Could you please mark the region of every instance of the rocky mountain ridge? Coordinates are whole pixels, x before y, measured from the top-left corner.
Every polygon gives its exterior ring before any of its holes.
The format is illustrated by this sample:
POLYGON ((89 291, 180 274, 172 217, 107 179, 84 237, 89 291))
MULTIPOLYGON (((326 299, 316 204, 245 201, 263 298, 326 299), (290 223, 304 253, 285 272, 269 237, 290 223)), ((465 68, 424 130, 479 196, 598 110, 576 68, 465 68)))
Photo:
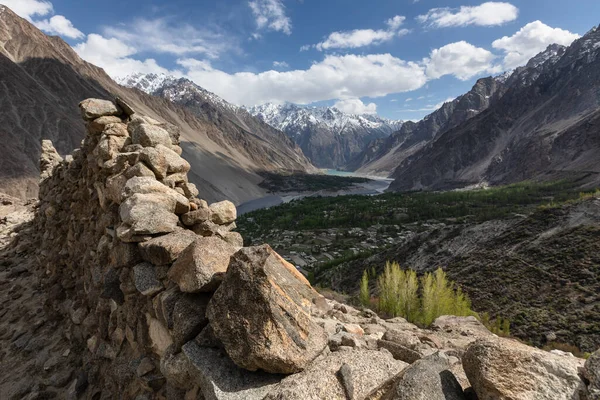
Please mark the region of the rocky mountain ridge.
POLYGON ((248 108, 249 112, 272 126, 282 130, 295 141, 314 164, 323 168, 345 168, 347 163, 357 154, 361 152, 372 140, 384 138, 402 127, 403 121, 396 121, 369 114, 359 115, 346 114, 334 107, 305 107, 292 104, 276 105, 271 103, 248 108))
POLYGON ((0 321, 1 365, 0 392, 9 400, 25 398, 88 398, 224 400, 247 399, 401 399, 456 400, 496 398, 578 400, 597 399, 600 394, 600 351, 585 361, 563 352, 546 352, 492 334, 473 317, 441 316, 426 330, 398 318, 384 320, 368 309, 360 310, 322 297, 297 270, 267 245, 245 248, 235 230, 236 210, 230 201, 209 204, 197 197, 198 191, 186 178, 191 165, 182 158, 176 129, 135 112, 128 103, 89 99, 79 105, 88 130, 81 148, 63 159, 48 140, 44 141, 40 162, 40 198, 29 219, 26 205, 24 218, 9 218, 16 223, 0 231, 12 237, 9 244, 0 248, 0 283, 4 318, 0 321))
POLYGON ((557 45, 550 45, 547 49, 530 60, 527 65, 494 77, 480 78, 469 92, 451 101, 444 103, 441 108, 426 116, 423 120, 416 122, 407 122, 399 131, 395 132, 387 138, 377 140, 369 144, 365 151, 355 157, 348 165, 348 169, 361 173, 391 176, 400 164, 435 140, 441 134, 465 122, 484 111, 501 98, 509 87, 530 85, 541 73, 543 65, 547 63, 547 67, 558 61, 567 49, 563 46, 557 45))
POLYGON ((37 162, 41 150, 40 139, 51 139, 61 155, 67 154, 79 145, 84 127, 74 106, 87 97, 109 98, 120 97, 154 119, 169 122, 180 127, 184 152, 192 167, 190 176, 207 198, 213 201, 227 199, 240 203, 264 196, 266 192, 257 185, 263 180, 261 171, 311 171, 315 169, 297 147, 284 135, 258 121, 215 121, 209 114, 191 110, 164 99, 118 85, 101 69, 82 60, 69 45, 59 38, 45 35, 29 22, 5 8, 0 17, 0 106, 7 112, 0 113, 0 138, 4 144, 0 152, 0 190, 21 198, 36 197, 39 172, 37 162))
POLYGON ((565 49, 558 46, 550 46, 545 55, 537 56, 526 66, 518 69, 505 81, 502 96, 481 113, 443 132, 417 152, 405 158, 392 175, 397 180, 391 185, 390 190, 449 189, 485 183, 494 184, 509 183, 530 179, 576 179, 586 176, 588 186, 600 183, 597 157, 600 150, 595 139, 600 113, 600 100, 598 96, 600 40, 600 33, 594 29, 565 49))

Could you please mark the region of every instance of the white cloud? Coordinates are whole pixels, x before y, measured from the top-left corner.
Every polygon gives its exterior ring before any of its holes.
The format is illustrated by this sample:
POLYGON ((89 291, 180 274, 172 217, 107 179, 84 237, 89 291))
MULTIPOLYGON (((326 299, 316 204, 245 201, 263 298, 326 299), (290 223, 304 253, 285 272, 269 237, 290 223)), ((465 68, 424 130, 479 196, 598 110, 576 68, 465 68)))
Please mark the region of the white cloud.
POLYGON ((254 0, 248 2, 256 21, 257 27, 260 30, 265 30, 280 31, 290 36, 292 28, 291 19, 285 14, 285 7, 281 0, 254 0))
MULTIPOLYGON (((350 31, 340 32, 333 32, 323 41, 313 46, 320 51, 339 48, 356 48, 371 45, 377 45, 391 40, 395 37, 407 34, 409 30, 400 28, 406 18, 402 16, 396 16, 386 21, 387 29, 376 30, 370 29, 358 29, 350 31)), ((311 46, 302 46, 301 51, 307 50, 311 46)))
POLYGON ((146 51, 172 54, 180 56, 192 54, 202 54, 212 58, 217 58, 222 52, 236 48, 226 35, 207 29, 198 29, 188 24, 178 22, 170 18, 164 18, 150 19, 138 18, 124 25, 106 27, 103 32, 104 37, 115 38, 140 52, 146 51))
POLYGON ((507 2, 487 2, 477 6, 463 6, 458 9, 446 8, 436 8, 429 10, 427 14, 418 16, 416 20, 432 28, 452 27, 472 25, 485 26, 497 26, 517 19, 519 10, 518 8, 507 2))
POLYGON ((112 78, 123 77, 137 72, 146 73, 165 73, 177 75, 182 75, 177 71, 170 71, 158 65, 154 59, 148 59, 144 61, 136 60, 128 56, 136 54, 137 50, 117 39, 113 38, 108 39, 98 34, 89 34, 85 42, 78 44, 74 48, 81 58, 104 69, 112 78))
POLYGON ((341 111, 348 114, 355 114, 359 115, 366 114, 376 114, 377 110, 377 105, 374 103, 364 104, 361 100, 357 98, 347 99, 337 101, 333 106, 341 111))
POLYGON ((512 69, 527 63, 529 59, 546 49, 548 45, 556 43, 562 45, 568 46, 580 36, 571 32, 558 28, 553 28, 539 21, 535 21, 526 25, 512 36, 506 36, 493 42, 492 46, 496 49, 504 51, 505 55, 503 64, 505 69, 512 69))
POLYGON ((499 67, 492 64, 496 57, 492 53, 485 49, 476 47, 464 41, 459 41, 442 47, 431 52, 429 58, 424 59, 424 63, 426 67, 427 78, 436 79, 446 75, 453 75, 461 80, 466 80, 484 72, 489 73, 493 73, 500 72, 499 67))
POLYGON ((405 99, 405 102, 409 102, 413 100, 413 98, 408 97, 410 98, 405 99))
POLYGON ((274 61, 273 63, 273 67, 276 68, 289 68, 289 64, 287 62, 283 61, 274 61))
POLYGON ((267 71, 259 73, 243 72, 231 74, 215 69, 208 62, 191 59, 181 59, 177 62, 185 69, 186 75, 196 83, 236 104, 253 105, 269 102, 280 103, 288 101, 303 104, 324 100, 384 96, 388 94, 410 91, 422 87, 427 80, 422 66, 412 62, 407 62, 387 54, 361 56, 357 55, 326 56, 323 61, 313 64, 308 70, 278 71, 267 71))
POLYGON ((49 34, 56 35, 60 35, 69 38, 76 39, 83 38, 84 34, 73 26, 72 22, 62 15, 57 15, 53 16, 49 19, 38 20, 34 20, 33 17, 41 17, 53 14, 54 10, 51 2, 43 0, 0 0, 0 4, 5 5, 18 15, 32 23, 41 30, 49 34))
POLYGON ((13 12, 22 17, 30 21, 31 21, 33 16, 44 16, 53 13, 53 7, 51 2, 42 0, 1 0, 0 3, 10 8, 13 12))
POLYGON ((84 37, 83 33, 74 27, 70 20, 61 15, 56 15, 48 19, 40 20, 34 22, 35 26, 44 31, 50 34, 60 35, 66 37, 74 39, 79 39, 84 37))

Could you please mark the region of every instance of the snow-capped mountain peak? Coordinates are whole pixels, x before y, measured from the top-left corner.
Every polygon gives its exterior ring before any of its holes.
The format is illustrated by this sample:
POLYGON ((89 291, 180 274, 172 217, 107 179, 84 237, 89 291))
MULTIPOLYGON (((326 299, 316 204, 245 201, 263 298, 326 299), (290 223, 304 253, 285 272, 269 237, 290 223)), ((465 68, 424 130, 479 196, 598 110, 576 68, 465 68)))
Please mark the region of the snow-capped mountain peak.
POLYGON ((338 130, 340 134, 346 129, 353 127, 360 127, 373 130, 376 129, 380 130, 384 133, 390 134, 402 127, 403 121, 389 120, 373 114, 365 114, 361 115, 347 114, 334 107, 304 107, 289 103, 278 105, 270 103, 247 108, 248 112, 253 115, 258 117, 270 125, 281 130, 288 131, 292 128, 299 132, 311 126, 318 126, 325 127, 329 129, 338 130))
POLYGON ((153 95, 159 95, 168 99, 174 102, 179 102, 190 97, 199 97, 205 101, 228 110, 236 112, 240 107, 228 102, 219 96, 199 86, 190 80, 185 78, 179 78, 162 73, 158 74, 150 73, 151 74, 136 73, 123 78, 120 78, 116 80, 120 85, 132 88, 136 88, 146 93, 153 95))

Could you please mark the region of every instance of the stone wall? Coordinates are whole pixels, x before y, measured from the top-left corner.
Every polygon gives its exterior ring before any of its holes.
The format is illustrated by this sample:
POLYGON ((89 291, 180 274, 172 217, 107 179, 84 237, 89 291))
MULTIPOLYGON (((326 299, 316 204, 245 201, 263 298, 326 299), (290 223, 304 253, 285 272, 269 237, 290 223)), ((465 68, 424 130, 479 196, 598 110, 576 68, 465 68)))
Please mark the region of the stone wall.
MULTIPOLYGON (((563 354, 551 354, 494 336, 474 318, 440 317, 428 331, 399 318, 383 320, 370 310, 359 310, 321 297, 303 276, 267 245, 244 249, 242 237, 235 231, 236 208, 228 201, 208 205, 186 178, 190 165, 181 157, 178 128, 138 115, 119 98, 116 103, 91 99, 79 104, 88 129, 81 147, 63 160, 49 141, 42 144, 40 196, 34 218, 13 242, 9 261, 0 261, 12 266, 11 277, 36 269, 36 283, 44 313, 31 301, 32 314, 55 323, 31 321, 26 329, 0 325, 0 342, 11 340, 10 358, 33 368, 36 384, 25 378, 10 386, 9 399, 54 397, 74 399, 304 399, 471 399, 475 398, 588 399, 598 390, 598 353, 584 369, 583 361, 563 354), (53 356, 39 357, 25 353, 18 358, 12 348, 48 351, 47 341, 53 327, 59 329, 57 342, 70 341, 68 348, 53 346, 53 356), (61 373, 60 362, 63 358, 80 371, 61 373), (511 368, 505 368, 504 359, 511 359, 511 368), (26 259, 28 267, 16 265, 26 259), (44 370, 54 374, 46 380, 44 370)), ((8 292, 13 297, 18 290, 15 285, 8 292)))

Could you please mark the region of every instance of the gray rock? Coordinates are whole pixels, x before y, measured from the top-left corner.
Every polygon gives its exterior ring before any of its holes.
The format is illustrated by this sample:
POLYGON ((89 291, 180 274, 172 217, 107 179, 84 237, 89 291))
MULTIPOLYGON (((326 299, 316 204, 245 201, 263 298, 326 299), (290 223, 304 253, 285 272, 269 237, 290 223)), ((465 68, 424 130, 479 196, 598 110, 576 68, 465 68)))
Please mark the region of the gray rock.
POLYGON ((586 360, 584 368, 584 376, 589 382, 588 388, 589 392, 589 398, 596 400, 600 399, 600 350, 598 350, 589 356, 591 357, 586 360))
POLYGON ((87 99, 81 102, 79 106, 83 119, 88 120, 93 120, 103 116, 117 116, 122 114, 122 110, 116 106, 113 102, 105 100, 97 99, 87 99))
POLYGON ((126 101, 119 97, 116 97, 115 100, 116 105, 122 109, 125 115, 130 116, 134 115, 135 111, 126 101))
POLYGON ((179 298, 175 304, 172 316, 173 322, 171 333, 175 346, 179 347, 198 336, 208 323, 206 315, 206 309, 210 300, 210 295, 206 294, 184 294, 179 298))
POLYGON ((383 340, 378 340, 377 344, 379 348, 384 348, 392 353, 395 359, 404 361, 411 364, 420 359, 421 358, 421 354, 400 344, 394 342, 383 340))
POLYGON ((52 175, 53 169, 63 161, 62 157, 58 153, 54 147, 52 141, 48 140, 42 140, 42 146, 40 158, 40 173, 41 171, 40 179, 43 180, 47 178, 52 175))
POLYGON ((221 201, 223 202, 214 203, 210 205, 211 215, 211 219, 214 223, 219 225, 223 225, 231 223, 235 221, 237 217, 237 210, 235 206, 232 202, 228 201, 221 201))
POLYGON ((136 289, 142 294, 148 296, 152 296, 157 293, 164 289, 162 282, 157 278, 156 267, 152 264, 148 262, 145 262, 134 266, 133 270, 134 274, 134 281, 136 289))
POLYGON ((171 143, 171 139, 167 131, 155 125, 147 124, 148 123, 143 123, 136 126, 132 129, 131 135, 133 144, 139 144, 145 147, 155 147, 160 144, 169 146, 171 143))
POLYGON ((164 265, 169 264, 176 260, 182 251, 199 237, 192 231, 183 229, 179 229, 171 233, 157 237, 139 244, 139 248, 141 256, 143 259, 155 265, 164 265))
POLYGON ((169 195, 164 193, 144 194, 136 194, 130 197, 120 205, 119 211, 122 222, 128 224, 132 233, 136 235, 166 233, 173 232, 177 227, 179 219, 174 212, 177 205, 176 199, 169 195))
POLYGON ((462 388, 456 378, 450 370, 451 366, 447 356, 439 352, 417 361, 404 370, 398 379, 393 389, 391 398, 395 400, 465 400, 462 388))
POLYGON ((195 379, 192 375, 194 368, 186 355, 182 352, 176 352, 175 346, 170 346, 165 352, 160 362, 160 370, 170 384, 182 389, 192 389, 196 384, 195 379))
POLYGON ((310 365, 305 371, 289 376, 281 381, 280 385, 265 397, 265 400, 309 400, 332 399, 364 399, 373 392, 377 392, 380 387, 403 371, 408 365, 401 361, 394 360, 390 355, 383 352, 366 350, 350 350, 332 353, 310 365))
POLYGON ((144 162, 154 173, 157 179, 162 179, 166 178, 167 174, 168 166, 167 160, 164 154, 156 149, 151 147, 147 147, 140 151, 140 161, 144 162))
POLYGON ((479 339, 470 345, 462 358, 464 370, 472 386, 480 400, 504 399, 559 400, 584 400, 586 388, 578 373, 584 362, 576 358, 556 355, 524 345, 514 340, 498 338, 479 339))
POLYGON ((182 349, 193 367, 192 375, 196 378, 206 400, 261 400, 276 387, 281 378, 280 376, 259 372, 250 372, 237 367, 221 350, 200 347, 192 341, 185 344, 182 349))
POLYGON ((194 293, 197 292, 210 292, 215 290, 220 283, 224 274, 227 270, 230 261, 230 257, 235 253, 236 249, 228 243, 216 237, 200 237, 186 248, 179 256, 169 271, 168 276, 171 280, 177 284, 182 292, 194 293))
POLYGON ((143 376, 153 371, 155 368, 154 362, 149 358, 145 356, 140 362, 136 369, 136 375, 139 377, 143 376))
POLYGON ((303 275, 268 246, 264 246, 244 248, 233 255, 223 282, 212 298, 207 312, 211 325, 216 335, 222 342, 228 354, 237 365, 252 371, 260 369, 272 373, 294 373, 302 370, 327 347, 327 336, 324 330, 311 319, 310 312, 312 300, 320 295, 314 291, 303 275))

